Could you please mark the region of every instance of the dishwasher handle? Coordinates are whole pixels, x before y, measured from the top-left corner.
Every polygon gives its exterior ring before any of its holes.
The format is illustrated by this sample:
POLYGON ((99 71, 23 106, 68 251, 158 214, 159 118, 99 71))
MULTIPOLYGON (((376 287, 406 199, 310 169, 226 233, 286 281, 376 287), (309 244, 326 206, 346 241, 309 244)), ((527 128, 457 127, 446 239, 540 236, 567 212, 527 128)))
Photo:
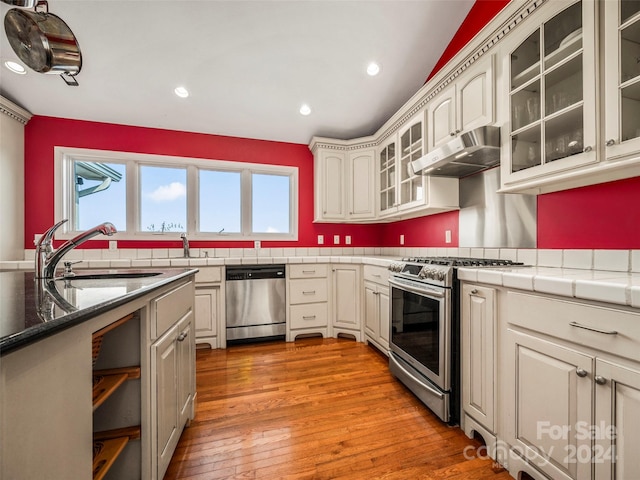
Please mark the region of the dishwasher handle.
POLYGON ((229 281, 253 280, 270 279, 285 279, 285 269, 284 265, 270 265, 250 266, 244 265, 242 266, 226 267, 226 280, 229 281))

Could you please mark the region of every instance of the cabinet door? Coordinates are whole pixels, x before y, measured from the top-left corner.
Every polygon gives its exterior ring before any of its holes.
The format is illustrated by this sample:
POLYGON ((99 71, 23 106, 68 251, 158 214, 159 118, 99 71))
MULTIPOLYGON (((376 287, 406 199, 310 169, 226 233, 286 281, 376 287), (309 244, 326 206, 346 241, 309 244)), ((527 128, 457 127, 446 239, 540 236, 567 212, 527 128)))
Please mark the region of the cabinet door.
POLYGON ((465 284, 462 291, 461 306, 462 389, 463 397, 463 410, 491 432, 495 432, 494 416, 495 374, 494 360, 495 344, 495 289, 465 284))
POLYGON ((155 387, 153 386, 155 397, 155 404, 152 411, 155 416, 155 436, 152 440, 152 445, 156 445, 151 451, 157 453, 157 478, 162 478, 170 461, 179 436, 178 423, 178 398, 177 393, 178 385, 177 334, 178 328, 176 324, 150 348, 153 362, 152 373, 155 377, 155 387))
MULTIPOLYGON (((195 289, 195 316, 196 344, 198 338, 208 338, 217 336, 217 327, 219 319, 220 291, 220 287, 210 287, 202 288, 200 287, 195 289)), ((216 344, 211 346, 216 349, 216 344)))
POLYGON ((377 340, 379 336, 379 330, 378 299, 377 287, 376 285, 365 282, 364 287, 365 296, 364 305, 364 323, 365 333, 375 340, 377 340))
POLYGON ((193 313, 189 312, 178 324, 179 332, 177 338, 177 377, 178 419, 178 428, 180 429, 194 416, 193 407, 193 403, 195 392, 195 343, 193 321, 193 313))
POLYGON ((378 307, 380 320, 379 325, 380 330, 379 335, 381 346, 388 349, 390 332, 389 289, 388 287, 378 287, 378 298, 379 302, 378 307))
POLYGON ((493 62, 493 55, 486 55, 486 58, 479 60, 471 67, 463 73, 460 80, 456 83, 457 93, 457 105, 458 109, 457 122, 457 129, 463 131, 467 131, 473 128, 494 123, 494 93, 493 62))
POLYGON ((356 219, 366 219, 375 217, 374 166, 374 160, 375 152, 371 149, 361 151, 355 151, 350 154, 349 159, 349 218, 356 219))
POLYGON ((360 315, 360 281, 359 268, 356 266, 333 266, 333 313, 333 326, 359 331, 361 328, 360 315))
POLYGON ((507 443, 522 451, 524 456, 553 479, 575 480, 591 478, 591 465, 590 460, 591 440, 580 434, 579 425, 590 423, 593 411, 592 392, 593 358, 589 356, 531 336, 507 329, 507 350, 504 366, 509 377, 505 414, 507 443), (586 461, 580 460, 586 456, 586 461))
POLYGON ((345 173, 346 172, 345 165, 346 157, 343 151, 335 150, 322 150, 317 153, 318 168, 315 173, 319 176, 316 180, 316 192, 321 196, 316 201, 321 210, 316 212, 316 220, 344 220, 346 216, 345 173))
POLYGON ((629 1, 603 1, 605 10, 605 95, 606 99, 605 106, 605 152, 608 159, 635 153, 640 150, 640 17, 636 14, 640 13, 640 3, 629 1))
POLYGON ((638 455, 638 445, 640 445, 640 432, 637 428, 640 424, 640 371, 632 369, 602 360, 596 359, 596 419, 593 432, 595 443, 594 450, 595 476, 596 480, 620 480, 640 478, 640 455, 638 455))
POLYGON ((378 154, 378 161, 379 183, 378 187, 379 195, 379 211, 382 216, 392 213, 396 210, 397 200, 397 189, 396 166, 397 157, 396 156, 396 141, 394 137, 382 146, 378 154))
POLYGON ((511 41, 516 43, 505 57, 503 70, 506 80, 510 122, 509 151, 505 152, 501 178, 504 185, 529 182, 531 187, 557 182, 559 173, 596 162, 596 109, 595 40, 596 36, 595 21, 596 1, 584 0, 580 2, 552 2, 545 21, 537 24, 537 28, 524 28, 515 34, 511 41))
POLYGON ((400 132, 399 173, 399 209, 411 208, 425 203, 425 176, 414 174, 412 169, 409 168, 410 163, 418 159, 423 156, 424 150, 423 112, 418 114, 419 120, 413 121, 410 125, 400 132))
POLYGON ((429 151, 447 142, 459 132, 456 127, 455 116, 456 112, 455 105, 455 85, 444 90, 429 103, 427 124, 428 128, 428 137, 429 151))

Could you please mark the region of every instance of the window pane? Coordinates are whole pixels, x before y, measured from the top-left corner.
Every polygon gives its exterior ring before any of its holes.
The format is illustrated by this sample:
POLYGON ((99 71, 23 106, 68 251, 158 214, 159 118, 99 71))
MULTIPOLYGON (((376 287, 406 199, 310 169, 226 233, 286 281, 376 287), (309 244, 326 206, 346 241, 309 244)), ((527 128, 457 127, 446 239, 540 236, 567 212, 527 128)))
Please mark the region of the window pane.
POLYGON ((241 172, 233 172, 202 170, 199 173, 199 232, 231 232, 236 233, 241 232, 241 172))
POLYGON ((82 161, 77 160, 73 162, 75 183, 75 191, 74 196, 76 216, 73 222, 74 230, 83 231, 107 221, 113 223, 118 231, 124 231, 126 227, 126 188, 125 165, 119 164, 82 161))
POLYGON ((143 232, 177 232, 186 231, 186 169, 145 166, 140 166, 140 185, 141 191, 140 198, 140 222, 139 229, 143 232))
POLYGON ((255 233, 289 233, 290 219, 290 177, 282 175, 252 174, 252 231, 255 233))

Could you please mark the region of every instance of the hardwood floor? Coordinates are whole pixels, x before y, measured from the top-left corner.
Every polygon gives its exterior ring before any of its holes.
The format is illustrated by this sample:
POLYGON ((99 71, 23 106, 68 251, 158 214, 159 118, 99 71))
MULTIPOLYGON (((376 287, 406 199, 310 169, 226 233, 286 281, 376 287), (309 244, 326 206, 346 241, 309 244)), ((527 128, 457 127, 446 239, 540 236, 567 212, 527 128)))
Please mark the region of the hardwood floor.
POLYGON ((468 444, 476 448, 481 444, 467 438, 460 429, 443 424, 388 372, 386 357, 367 345, 349 340, 313 338, 290 343, 280 342, 231 347, 225 350, 198 350, 196 355, 198 400, 196 418, 184 432, 164 479, 386 479, 390 480, 423 479, 510 479, 508 473, 494 466, 490 459, 474 458, 466 459, 463 450, 468 444))

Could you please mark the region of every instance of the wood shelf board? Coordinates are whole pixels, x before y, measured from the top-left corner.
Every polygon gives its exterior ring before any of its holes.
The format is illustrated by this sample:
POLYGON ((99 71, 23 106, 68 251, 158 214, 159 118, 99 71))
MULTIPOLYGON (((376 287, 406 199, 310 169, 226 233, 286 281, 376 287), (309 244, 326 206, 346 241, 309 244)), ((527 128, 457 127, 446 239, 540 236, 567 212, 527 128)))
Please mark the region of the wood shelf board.
POLYGON ((108 440, 118 438, 126 437, 130 440, 135 440, 140 439, 141 435, 141 425, 126 427, 103 431, 98 432, 94 432, 93 437, 94 441, 101 440, 108 440))
POLYGON ((93 410, 95 411, 99 406, 103 404, 105 400, 115 392, 120 385, 126 381, 128 377, 128 373, 116 373, 118 374, 106 375, 93 375, 93 410))
POLYGON ((93 480, 102 480, 126 445, 129 441, 129 437, 121 437, 105 440, 94 440, 93 445, 94 454, 93 459, 93 480))
POLYGON ((129 367, 124 367, 107 369, 95 370, 93 371, 93 375, 101 375, 105 376, 107 375, 122 374, 126 374, 128 379, 136 379, 140 378, 141 374, 141 370, 139 366, 131 366, 129 367))

